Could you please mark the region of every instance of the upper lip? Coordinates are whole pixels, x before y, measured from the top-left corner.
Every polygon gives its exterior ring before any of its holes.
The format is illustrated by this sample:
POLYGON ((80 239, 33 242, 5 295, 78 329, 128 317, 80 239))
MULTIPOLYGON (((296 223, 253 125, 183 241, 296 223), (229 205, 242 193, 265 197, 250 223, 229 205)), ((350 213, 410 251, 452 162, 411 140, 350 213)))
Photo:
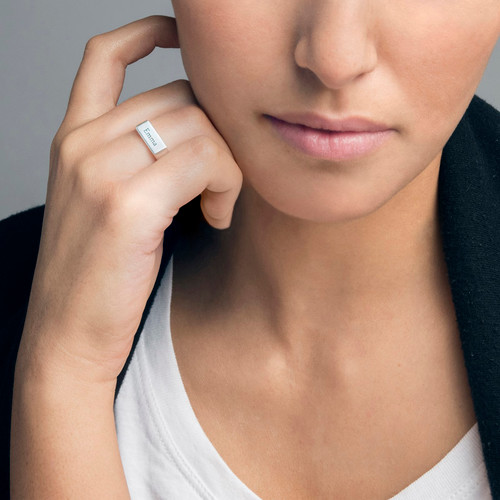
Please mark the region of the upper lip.
POLYGON ((367 118, 359 116, 353 116, 340 119, 336 118, 331 118, 325 115, 312 112, 300 113, 293 112, 274 116, 277 119, 294 124, 306 126, 310 128, 332 131, 346 132, 350 131, 355 132, 373 132, 387 130, 392 128, 385 124, 371 120, 367 118))

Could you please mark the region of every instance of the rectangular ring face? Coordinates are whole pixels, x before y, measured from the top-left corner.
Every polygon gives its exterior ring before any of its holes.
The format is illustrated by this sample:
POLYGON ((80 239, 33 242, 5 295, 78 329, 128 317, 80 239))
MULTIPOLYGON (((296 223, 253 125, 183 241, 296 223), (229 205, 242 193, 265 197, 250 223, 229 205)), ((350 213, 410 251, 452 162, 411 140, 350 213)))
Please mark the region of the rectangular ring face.
POLYGON ((149 120, 137 125, 136 129, 139 134, 151 151, 155 155, 164 150, 166 146, 161 138, 149 120))

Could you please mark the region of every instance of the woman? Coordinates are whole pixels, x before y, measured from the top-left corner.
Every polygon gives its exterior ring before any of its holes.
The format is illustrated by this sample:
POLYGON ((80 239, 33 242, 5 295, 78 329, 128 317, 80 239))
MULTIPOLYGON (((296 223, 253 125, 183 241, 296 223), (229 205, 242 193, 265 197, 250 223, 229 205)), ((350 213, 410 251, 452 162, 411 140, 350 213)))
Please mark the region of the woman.
MULTIPOLYGON (((40 245, 16 364, 12 406, 11 489, 13 498, 346 498, 430 497, 483 498, 500 494, 498 441, 491 441, 496 424, 481 385, 471 392, 474 380, 484 379, 456 319, 465 309, 454 304, 457 274, 448 276, 468 243, 453 239, 457 212, 469 199, 454 200, 451 179, 440 197, 437 180, 447 174, 466 193, 456 151, 465 136, 463 155, 472 154, 469 170, 489 162, 498 136, 499 113, 473 96, 500 33, 500 10, 497 0, 459 0, 455 2, 233 2, 217 0, 173 0, 176 20, 156 15, 90 40, 73 87, 67 113, 54 139, 40 245), (150 53, 156 47, 180 47, 189 81, 175 81, 116 105, 127 65, 150 53), (168 148, 152 154, 134 128, 149 119, 146 140, 162 138, 168 148), (486 135, 466 134, 471 123, 486 135), (208 227, 194 210, 199 202, 208 227)), ((498 360, 489 354, 489 386, 493 403, 499 399, 498 360)), ((488 213, 472 214, 468 237, 488 213)), ((487 233, 485 242, 500 243, 487 233)))

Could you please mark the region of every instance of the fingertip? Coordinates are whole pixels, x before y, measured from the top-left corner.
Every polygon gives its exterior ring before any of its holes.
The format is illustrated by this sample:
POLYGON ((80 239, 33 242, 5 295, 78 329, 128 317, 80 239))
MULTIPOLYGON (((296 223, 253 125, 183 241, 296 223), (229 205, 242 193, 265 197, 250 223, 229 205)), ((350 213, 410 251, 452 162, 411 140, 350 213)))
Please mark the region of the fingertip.
POLYGON ((231 225, 231 219, 232 219, 231 217, 225 221, 222 225, 217 228, 217 229, 222 230, 229 229, 231 225))
POLYGON ((231 225, 233 213, 233 210, 227 215, 225 217, 219 218, 211 216, 207 213, 202 202, 201 208, 203 215, 208 224, 214 228, 220 230, 228 229, 231 225))
POLYGON ((231 225, 232 216, 223 219, 219 219, 209 218, 205 217, 208 223, 214 228, 219 230, 223 230, 228 229, 231 225))

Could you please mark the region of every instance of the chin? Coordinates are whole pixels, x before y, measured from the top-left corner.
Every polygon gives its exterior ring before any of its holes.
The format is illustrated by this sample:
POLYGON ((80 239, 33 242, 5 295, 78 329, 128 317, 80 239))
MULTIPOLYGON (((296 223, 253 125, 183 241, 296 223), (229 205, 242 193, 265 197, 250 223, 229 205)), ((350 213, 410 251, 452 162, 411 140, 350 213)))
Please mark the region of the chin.
POLYGON ((272 190, 269 185, 259 191, 254 188, 267 207, 294 218, 321 224, 329 224, 346 222, 362 218, 375 212, 387 202, 390 196, 380 198, 380 192, 379 197, 365 196, 359 191, 355 193, 346 191, 339 194, 323 188, 308 193, 303 190, 297 192, 272 190))

